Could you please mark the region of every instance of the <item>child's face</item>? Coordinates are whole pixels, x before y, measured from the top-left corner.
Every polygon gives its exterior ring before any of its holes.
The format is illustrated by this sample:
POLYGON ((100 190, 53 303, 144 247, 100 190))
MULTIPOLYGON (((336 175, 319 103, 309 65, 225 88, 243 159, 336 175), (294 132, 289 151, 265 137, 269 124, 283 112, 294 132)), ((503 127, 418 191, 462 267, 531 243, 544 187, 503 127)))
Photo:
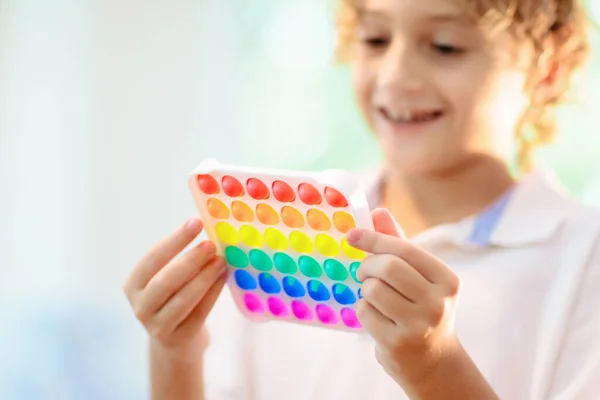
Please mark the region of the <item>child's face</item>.
POLYGON ((513 141, 514 130, 518 120, 528 102, 524 89, 528 65, 523 61, 525 52, 507 32, 490 39, 476 26, 467 20, 461 8, 450 0, 361 0, 358 5, 360 14, 357 29, 357 44, 351 59, 354 86, 360 108, 370 126, 377 136, 388 161, 397 168, 414 173, 441 172, 461 166, 483 157, 505 157, 513 141))

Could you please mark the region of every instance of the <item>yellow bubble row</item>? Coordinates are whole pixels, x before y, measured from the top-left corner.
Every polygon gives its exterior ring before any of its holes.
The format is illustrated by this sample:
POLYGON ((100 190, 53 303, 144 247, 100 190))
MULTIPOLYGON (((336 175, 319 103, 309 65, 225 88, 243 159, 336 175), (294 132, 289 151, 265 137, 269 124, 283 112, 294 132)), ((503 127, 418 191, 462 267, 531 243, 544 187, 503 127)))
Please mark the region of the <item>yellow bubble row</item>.
POLYGON ((268 227, 262 234, 256 227, 249 225, 244 225, 240 227, 239 231, 229 223, 225 222, 219 222, 216 226, 216 233, 220 241, 228 245, 237 245, 240 241, 250 247, 259 248, 265 244, 272 249, 278 251, 285 251, 290 247, 299 253, 309 254, 316 250, 324 256, 329 257, 336 257, 343 252, 347 257, 357 260, 363 260, 367 255, 362 251, 350 246, 344 238, 339 242, 329 235, 322 233, 316 235, 314 240, 304 233, 300 231, 293 231, 287 236, 276 228, 268 227))
POLYGON ((232 215, 237 220, 241 222, 252 222, 255 217, 262 223, 266 225, 276 225, 281 221, 290 228, 297 229, 303 228, 307 224, 313 229, 319 231, 326 231, 331 229, 332 223, 335 228, 342 233, 346 233, 356 226, 354 219, 349 213, 342 211, 336 211, 331 219, 321 210, 315 208, 309 209, 305 216, 297 209, 291 206, 284 206, 279 213, 272 207, 265 203, 258 204, 254 210, 244 202, 236 200, 232 202, 231 209, 221 200, 214 198, 210 198, 207 202, 207 207, 208 211, 213 218, 222 220, 227 219, 232 215))

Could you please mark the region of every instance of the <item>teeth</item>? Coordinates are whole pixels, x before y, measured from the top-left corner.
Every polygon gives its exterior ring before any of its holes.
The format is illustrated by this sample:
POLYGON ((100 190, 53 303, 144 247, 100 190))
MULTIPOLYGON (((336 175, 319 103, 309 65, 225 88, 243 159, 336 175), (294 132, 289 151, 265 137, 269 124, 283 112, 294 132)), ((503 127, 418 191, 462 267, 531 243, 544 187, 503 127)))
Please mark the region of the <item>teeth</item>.
POLYGON ((402 112, 394 113, 388 113, 388 115, 393 121, 398 122, 408 122, 412 120, 412 115, 410 111, 400 111, 402 112))
POLYGON ((393 113, 389 112, 387 114, 390 119, 395 122, 405 123, 412 122, 423 122, 432 120, 439 116, 439 114, 437 111, 433 111, 415 112, 406 110, 408 111, 402 111, 397 113, 393 113))

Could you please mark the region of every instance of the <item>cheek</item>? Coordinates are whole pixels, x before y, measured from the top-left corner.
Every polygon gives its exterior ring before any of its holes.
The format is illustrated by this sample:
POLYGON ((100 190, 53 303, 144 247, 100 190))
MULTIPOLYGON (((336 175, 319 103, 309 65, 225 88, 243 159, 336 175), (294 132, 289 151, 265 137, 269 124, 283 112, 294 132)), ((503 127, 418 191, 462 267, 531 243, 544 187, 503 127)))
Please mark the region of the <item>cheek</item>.
POLYGON ((523 74, 515 72, 483 68, 479 70, 474 69, 469 72, 468 76, 456 77, 448 80, 447 93, 451 96, 458 115, 458 125, 464 130, 463 134, 469 137, 473 146, 478 148, 485 147, 493 147, 493 151, 506 155, 510 154, 514 145, 513 134, 517 123, 528 101, 523 90, 525 80, 523 74))
POLYGON ((370 123, 372 119, 371 110, 371 100, 374 84, 372 73, 366 64, 359 61, 355 61, 351 65, 352 83, 358 106, 365 119, 370 123))
POLYGON ((498 150, 506 156, 513 152, 513 148, 515 143, 514 136, 517 125, 524 111, 528 105, 528 98, 524 90, 525 78, 523 74, 514 72, 502 74, 498 77, 495 89, 491 94, 486 112, 486 116, 489 122, 488 128, 490 133, 491 139, 498 150))
POLYGON ((520 115, 528 104, 528 97, 524 90, 525 82, 525 77, 519 73, 507 73, 502 75, 498 79, 498 84, 494 93, 491 110, 493 113, 496 121, 504 121, 503 126, 508 124, 509 129, 513 130, 520 115))

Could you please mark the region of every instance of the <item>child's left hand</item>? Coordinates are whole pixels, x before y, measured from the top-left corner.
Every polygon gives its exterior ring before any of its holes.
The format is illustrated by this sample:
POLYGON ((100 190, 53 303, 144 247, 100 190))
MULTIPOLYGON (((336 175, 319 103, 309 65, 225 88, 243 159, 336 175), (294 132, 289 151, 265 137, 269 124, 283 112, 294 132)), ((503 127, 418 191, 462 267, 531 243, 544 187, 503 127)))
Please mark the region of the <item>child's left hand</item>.
POLYGON ((363 297, 357 305, 357 315, 364 328, 376 341, 376 356, 378 361, 391 376, 401 385, 408 381, 419 380, 436 364, 436 360, 440 355, 452 351, 457 343, 454 331, 454 309, 460 285, 459 278, 444 262, 406 240, 387 210, 380 209, 372 211, 376 232, 365 230, 355 229, 347 235, 348 244, 371 254, 361 264, 356 277, 363 282, 361 292, 363 297))

